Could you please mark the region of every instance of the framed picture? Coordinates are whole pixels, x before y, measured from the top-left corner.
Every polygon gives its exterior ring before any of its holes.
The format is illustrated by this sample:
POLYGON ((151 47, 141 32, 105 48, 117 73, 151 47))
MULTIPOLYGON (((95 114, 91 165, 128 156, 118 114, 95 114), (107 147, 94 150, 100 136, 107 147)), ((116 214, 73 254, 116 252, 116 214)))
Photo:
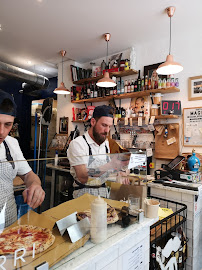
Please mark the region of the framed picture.
POLYGON ((68 134, 68 117, 62 117, 61 119, 60 117, 59 126, 59 133, 62 134, 68 134))
POLYGON ((144 76, 146 76, 147 74, 148 78, 151 78, 153 76, 157 76, 157 77, 162 79, 167 78, 167 75, 160 75, 156 73, 156 71, 159 65, 163 63, 164 62, 153 64, 152 65, 144 66, 144 76))
POLYGON ((184 108, 183 111, 183 144, 184 146, 193 147, 197 147, 195 146, 201 147, 202 145, 202 107, 193 107, 191 108, 184 108))
POLYGON ((189 80, 188 100, 202 100, 202 75, 200 76, 190 77, 189 80))

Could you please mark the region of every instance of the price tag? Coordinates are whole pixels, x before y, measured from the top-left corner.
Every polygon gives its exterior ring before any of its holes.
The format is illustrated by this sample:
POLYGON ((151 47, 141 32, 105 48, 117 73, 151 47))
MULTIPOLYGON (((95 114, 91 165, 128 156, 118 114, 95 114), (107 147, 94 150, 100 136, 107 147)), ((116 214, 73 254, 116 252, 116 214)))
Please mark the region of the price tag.
POLYGON ((118 117, 117 119, 115 116, 114 120, 114 124, 116 127, 117 123, 118 117))
POLYGON ((148 125, 149 123, 149 116, 146 116, 145 119, 145 125, 148 125))
POLYGON ((131 117, 130 120, 130 126, 133 126, 132 119, 131 117))
POLYGON ((153 125, 153 124, 155 120, 155 116, 151 116, 150 121, 150 123, 148 124, 152 125, 153 125))
POLYGON ((138 126, 142 126, 142 117, 138 117, 138 126))
POLYGON ((167 145, 170 145, 176 142, 176 138, 174 137, 171 138, 167 140, 167 145))
POLYGON ((125 123, 123 124, 128 125, 128 119, 129 118, 125 117, 125 123))
POLYGON ((153 155, 152 148, 148 148, 146 151, 147 155, 147 157, 151 157, 153 155))

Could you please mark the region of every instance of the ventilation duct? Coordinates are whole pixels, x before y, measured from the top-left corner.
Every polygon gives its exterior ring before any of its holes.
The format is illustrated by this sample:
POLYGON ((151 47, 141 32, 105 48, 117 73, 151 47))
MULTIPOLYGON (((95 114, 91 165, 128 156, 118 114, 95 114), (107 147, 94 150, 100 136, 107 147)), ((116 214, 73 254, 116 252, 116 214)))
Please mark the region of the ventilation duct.
POLYGON ((29 93, 33 91, 45 89, 47 89, 49 85, 49 79, 43 76, 29 71, 12 65, 1 62, 0 63, 0 76, 10 79, 15 79, 24 82, 22 86, 23 90, 23 93, 29 93))

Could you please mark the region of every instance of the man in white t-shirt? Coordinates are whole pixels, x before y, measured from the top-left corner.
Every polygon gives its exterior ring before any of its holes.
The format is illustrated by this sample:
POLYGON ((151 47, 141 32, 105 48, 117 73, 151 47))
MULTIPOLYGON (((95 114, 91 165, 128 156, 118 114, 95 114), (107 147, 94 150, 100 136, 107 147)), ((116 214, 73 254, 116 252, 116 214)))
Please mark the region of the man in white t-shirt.
POLYGON ((70 167, 70 172, 74 179, 74 188, 73 197, 75 198, 87 193, 94 195, 99 195, 103 197, 108 197, 107 187, 106 189, 105 183, 110 172, 113 172, 117 162, 117 166, 121 167, 121 162, 116 159, 110 160, 107 154, 110 153, 109 143, 107 139, 107 136, 113 123, 113 108, 109 106, 104 105, 102 106, 97 106, 94 110, 93 115, 91 119, 91 126, 88 132, 86 132, 83 136, 79 136, 70 143, 67 153, 71 168, 70 167))
POLYGON ((34 209, 40 205, 43 201, 45 197, 45 193, 41 186, 41 182, 39 178, 32 170, 25 159, 22 153, 17 140, 9 136, 8 135, 12 127, 16 113, 16 105, 11 95, 1 90, 0 91, 0 209, 1 211, 6 203, 5 222, 5 227, 9 226, 17 220, 17 213, 16 206, 13 189, 13 180, 17 175, 21 177, 25 184, 26 188, 23 192, 24 202, 34 209))

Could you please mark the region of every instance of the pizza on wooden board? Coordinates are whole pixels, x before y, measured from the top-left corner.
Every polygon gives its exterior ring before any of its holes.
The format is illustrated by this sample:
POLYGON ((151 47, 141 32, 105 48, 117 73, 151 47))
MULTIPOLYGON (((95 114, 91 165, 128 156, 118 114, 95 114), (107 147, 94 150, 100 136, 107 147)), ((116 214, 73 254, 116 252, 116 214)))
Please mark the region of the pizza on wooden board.
MULTIPOLYGON (((111 224, 117 222, 119 220, 116 210, 114 208, 107 204, 107 224, 111 224)), ((88 217, 90 221, 91 217, 91 210, 89 209, 81 212, 78 212, 77 215, 78 220, 81 220, 87 217, 88 217)))
POLYGON ((33 245, 35 242, 35 254, 37 254, 42 252, 49 248, 54 242, 55 241, 55 237, 49 229, 45 228, 41 228, 36 226, 28 225, 20 225, 6 230, 1 234, 0 235, 0 255, 9 254, 14 254, 16 250, 20 249, 21 248, 25 248, 26 252, 25 255, 26 256, 32 255, 33 251, 33 245))

